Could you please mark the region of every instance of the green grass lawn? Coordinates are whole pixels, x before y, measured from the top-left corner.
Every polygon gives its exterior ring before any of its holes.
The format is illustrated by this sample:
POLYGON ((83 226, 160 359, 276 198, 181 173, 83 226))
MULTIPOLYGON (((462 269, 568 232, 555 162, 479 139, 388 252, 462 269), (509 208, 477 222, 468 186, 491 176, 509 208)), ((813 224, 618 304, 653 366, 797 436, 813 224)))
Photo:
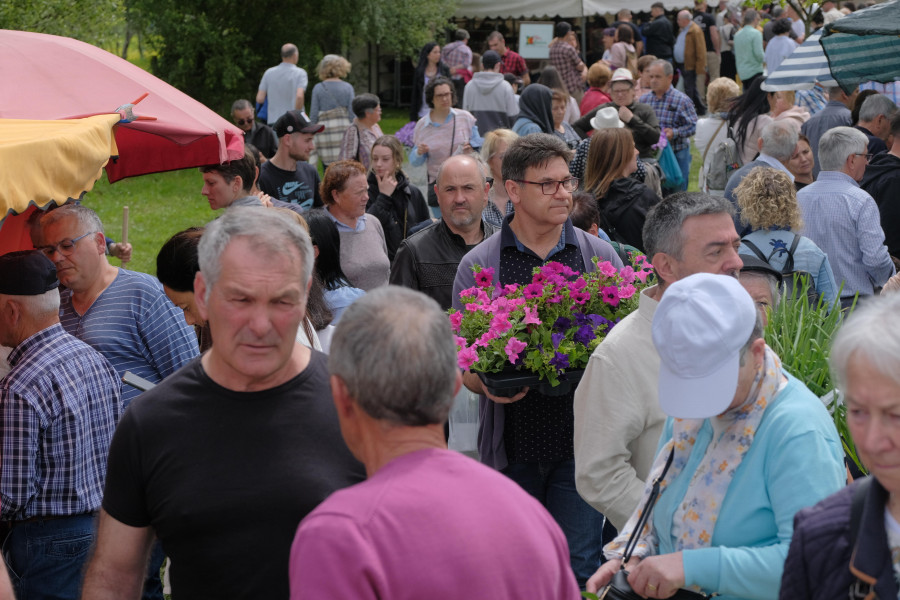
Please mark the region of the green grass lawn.
MULTIPOLYGON (((84 204, 97 211, 105 226, 106 234, 116 240, 121 240, 123 206, 129 206, 129 241, 134 247, 133 258, 127 268, 155 275, 155 258, 162 244, 175 233, 191 226, 203 225, 216 217, 201 193, 202 177, 196 168, 178 171, 148 175, 122 180, 110 185, 104 176, 84 198, 84 204)), ((407 122, 406 110, 385 107, 381 124, 382 130, 387 134, 395 132, 407 122)), ((690 190, 696 190, 699 167, 699 154, 693 149, 690 190)))

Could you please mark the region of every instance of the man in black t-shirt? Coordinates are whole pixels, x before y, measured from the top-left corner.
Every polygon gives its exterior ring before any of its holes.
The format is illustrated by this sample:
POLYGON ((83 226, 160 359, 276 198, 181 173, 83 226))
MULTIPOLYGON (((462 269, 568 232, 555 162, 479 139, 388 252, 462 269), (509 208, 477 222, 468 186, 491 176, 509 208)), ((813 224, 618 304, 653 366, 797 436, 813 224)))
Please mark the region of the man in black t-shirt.
MULTIPOLYGON (((720 53, 720 37, 715 18, 709 12, 706 0, 694 0, 695 7, 693 20, 703 31, 707 54, 706 64, 710 82, 720 76, 720 66, 721 62, 720 53)), ((697 72, 697 90, 702 102, 706 103, 706 80, 704 74, 697 72)))
POLYGON ((274 125, 275 134, 279 139, 279 146, 274 156, 261 166, 258 183, 260 190, 275 199, 299 205, 304 211, 323 205, 319 192, 320 179, 316 168, 307 162, 314 148, 314 135, 324 130, 324 125, 311 123, 300 110, 285 112, 274 125))
POLYGON ((310 239, 297 223, 274 211, 234 206, 207 227, 199 246, 200 271, 195 282, 195 297, 201 317, 208 321, 214 344, 211 349, 133 401, 119 423, 112 442, 95 552, 86 574, 82 597, 94 599, 137 598, 151 543, 156 536, 170 560, 173 595, 178 598, 288 598, 289 590, 287 567, 291 543, 299 522, 333 491, 364 480, 365 472, 344 444, 332 401, 325 355, 294 342, 303 319, 314 257, 310 239))

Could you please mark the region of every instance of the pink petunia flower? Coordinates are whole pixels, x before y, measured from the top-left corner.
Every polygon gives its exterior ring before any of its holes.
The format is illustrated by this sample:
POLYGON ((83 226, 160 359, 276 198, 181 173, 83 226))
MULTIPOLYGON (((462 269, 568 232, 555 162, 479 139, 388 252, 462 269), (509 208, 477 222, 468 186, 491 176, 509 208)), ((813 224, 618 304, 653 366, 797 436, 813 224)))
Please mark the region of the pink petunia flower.
POLYGON ((454 340, 459 350, 466 347, 466 339, 462 337, 458 336, 454 336, 454 340))
POLYGON ((598 269, 603 275, 607 277, 611 277, 616 274, 617 270, 609 261, 603 261, 598 264, 598 269))
POLYGON ((515 337, 511 337, 504 349, 511 364, 516 364, 520 353, 526 348, 527 344, 519 340, 515 337))
POLYGON ((618 293, 619 299, 624 300, 632 297, 636 293, 636 288, 632 285, 630 283, 626 283, 619 288, 618 293))
POLYGON ((647 278, 650 274, 650 272, 651 271, 642 269, 640 270, 635 272, 635 276, 641 283, 645 283, 647 278))
POLYGON ((619 303, 619 290, 614 286, 609 286, 602 288, 601 295, 604 301, 611 306, 617 307, 619 303))
POLYGON ((478 359, 478 355, 474 345, 469 347, 463 347, 458 353, 458 367, 467 371, 478 359))
POLYGON ((587 283, 584 279, 577 279, 569 284, 569 289, 573 291, 579 291, 583 290, 587 283))
POLYGON ((537 309, 533 307, 527 306, 524 309, 525 317, 524 315, 523 323, 528 324, 532 324, 539 325, 543 323, 538 316, 537 309))
POLYGON ((492 268, 484 268, 474 274, 475 281, 478 286, 483 288, 491 286, 493 281, 494 269, 492 268))
POLYGON ((579 291, 575 291, 570 293, 570 298, 575 302, 580 305, 584 304, 590 300, 590 293, 586 292, 579 291))
POLYGON ((482 335, 473 345, 473 346, 487 347, 492 340, 497 338, 498 336, 497 332, 493 329, 490 329, 482 335))
POLYGON ((619 272, 622 279, 624 283, 630 284, 634 282, 635 278, 635 273, 634 269, 630 266, 626 266, 619 272))
POLYGON ((508 331, 512 326, 506 314, 497 314, 492 319, 490 325, 490 332, 494 333, 496 338, 497 337, 508 331))
POLYGON ((544 292, 544 287, 542 283, 535 282, 525 286, 523 293, 524 297, 529 299, 532 298, 536 298, 542 296, 544 292))
POLYGON ((449 317, 452 331, 457 333, 460 331, 461 323, 463 315, 459 311, 450 315, 449 317))

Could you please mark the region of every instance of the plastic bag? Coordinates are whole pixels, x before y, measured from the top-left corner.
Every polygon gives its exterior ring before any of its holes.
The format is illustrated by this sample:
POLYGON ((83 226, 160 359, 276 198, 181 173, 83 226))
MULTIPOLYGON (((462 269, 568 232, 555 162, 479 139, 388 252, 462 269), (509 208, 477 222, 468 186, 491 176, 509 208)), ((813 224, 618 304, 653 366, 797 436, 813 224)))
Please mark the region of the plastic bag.
POLYGON ((468 453, 477 452, 477 443, 479 423, 479 397, 462 386, 455 399, 449 417, 449 434, 448 447, 453 450, 468 453))
POLYGON ((680 189, 684 182, 682 172, 671 145, 666 145, 663 149, 659 157, 658 162, 665 178, 661 186, 666 189, 680 189))

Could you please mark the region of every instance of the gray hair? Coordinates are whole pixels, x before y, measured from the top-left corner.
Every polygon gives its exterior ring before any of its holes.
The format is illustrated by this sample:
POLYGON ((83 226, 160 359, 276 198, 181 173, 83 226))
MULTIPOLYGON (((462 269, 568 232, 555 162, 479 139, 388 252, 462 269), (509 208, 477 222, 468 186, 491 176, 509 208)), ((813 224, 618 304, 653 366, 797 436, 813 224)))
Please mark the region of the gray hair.
POLYGON ((713 196, 699 192, 680 192, 669 196, 654 206, 648 213, 643 227, 642 234, 647 257, 651 260, 655 254, 662 252, 681 260, 685 241, 682 232, 684 222, 690 217, 711 214, 726 214, 733 218, 735 210, 733 204, 723 197, 713 196))
POLYGON ((344 382, 351 397, 372 418, 392 424, 412 427, 445 423, 452 405, 457 372, 457 352, 447 316, 435 301, 419 292, 396 286, 383 286, 369 292, 346 309, 333 335, 328 363, 330 372, 344 382))
POLYGON ((752 25, 756 18, 759 13, 754 9, 746 9, 743 14, 741 24, 742 22, 742 26, 752 25))
POLYGON ((42 229, 49 225, 56 223, 68 217, 75 218, 78 222, 84 234, 91 231, 103 233, 104 231, 103 224, 96 212, 91 209, 80 204, 65 204, 57 209, 47 212, 41 219, 41 227, 42 229))
POLYGON ((650 67, 657 66, 661 66, 665 75, 668 76, 673 76, 674 72, 672 64, 668 61, 663 59, 658 59, 649 64, 650 67))
POLYGON ((774 274, 760 270, 741 270, 740 275, 740 280, 742 283, 747 280, 754 279, 759 279, 764 280, 768 287, 773 304, 771 308, 775 308, 781 302, 781 295, 779 291, 780 283, 778 279, 774 274))
POLYGON ((293 247, 297 250, 300 260, 299 268, 302 287, 304 294, 310 281, 314 260, 313 248, 308 233, 294 220, 274 210, 258 207, 231 207, 220 217, 207 226, 198 246, 198 255, 199 265, 207 286, 206 297, 221 275, 221 256, 234 238, 247 238, 259 254, 274 257, 284 257, 293 260, 286 248, 293 247))
POLYGON ((740 350, 739 355, 739 363, 742 367, 745 363, 746 355, 753 343, 758 339, 762 338, 764 329, 762 320, 762 316, 759 310, 755 310, 756 317, 752 331, 748 340, 740 350))
POLYGON ((856 355, 872 366, 881 374, 900 385, 900 315, 900 294, 891 294, 883 296, 873 296, 857 307, 837 333, 833 341, 829 359, 834 383, 838 389, 845 389, 850 360, 856 355))
POLYGON ((32 295, 1 295, 22 305, 23 312, 31 318, 36 319, 45 319, 59 314, 60 300, 59 288, 54 288, 42 294, 32 295))
POLYGON ((471 37, 467 30, 459 28, 454 32, 454 37, 456 41, 460 41, 467 40, 471 37))
POLYGON ((500 31, 494 30, 487 37, 487 41, 489 41, 501 39, 505 42, 505 37, 500 31))
POLYGON ((795 151, 798 141, 799 134, 795 127, 786 121, 773 121, 765 126, 761 132, 762 146, 761 151, 777 159, 783 163, 787 163, 795 151))
POLYGON ((245 110, 249 108, 253 108, 253 105, 246 99, 238 99, 232 104, 231 111, 232 116, 235 112, 245 110))
POLYGON ((552 159, 561 158, 568 164, 571 160, 573 154, 564 141, 555 135, 543 133, 536 133, 514 139, 507 149, 502 165, 502 177, 504 181, 524 179, 527 169, 531 167, 545 167, 552 159))
POLYGON ((897 105, 887 96, 880 94, 874 94, 864 99, 859 112, 858 122, 867 122, 875 120, 878 116, 882 115, 888 119, 892 117, 897 110, 897 105))
POLYGON ((821 171, 841 171, 850 155, 867 152, 868 140, 865 134, 855 128, 844 126, 839 126, 826 131, 820 139, 818 147, 818 160, 821 171))

